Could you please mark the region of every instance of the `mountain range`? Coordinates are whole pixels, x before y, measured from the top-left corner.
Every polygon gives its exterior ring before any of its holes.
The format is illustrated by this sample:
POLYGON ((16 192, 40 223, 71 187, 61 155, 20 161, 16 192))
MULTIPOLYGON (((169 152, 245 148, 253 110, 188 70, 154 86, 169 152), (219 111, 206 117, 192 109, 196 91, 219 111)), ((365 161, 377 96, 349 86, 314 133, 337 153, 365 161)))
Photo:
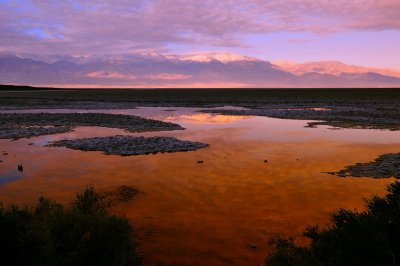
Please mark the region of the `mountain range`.
POLYGON ((0 83, 4 84, 59 87, 156 87, 263 87, 267 88, 284 87, 400 87, 400 71, 354 66, 335 61, 313 62, 299 64, 283 61, 271 62, 251 57, 242 56, 229 53, 203 53, 180 55, 165 55, 155 52, 147 52, 130 54, 114 55, 69 56, 52 55, 44 56, 24 55, 1 52, 0 57, 0 83))

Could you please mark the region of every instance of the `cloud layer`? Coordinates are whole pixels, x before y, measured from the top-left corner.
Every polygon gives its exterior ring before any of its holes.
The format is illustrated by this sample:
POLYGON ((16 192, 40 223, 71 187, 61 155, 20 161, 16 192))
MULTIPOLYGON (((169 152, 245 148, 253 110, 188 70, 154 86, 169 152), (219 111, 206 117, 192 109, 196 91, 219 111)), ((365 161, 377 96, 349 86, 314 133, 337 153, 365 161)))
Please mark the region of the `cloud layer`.
POLYGON ((400 0, 338 0, 334 1, 324 0, 287 0, 283 1, 249 0, 133 0, 116 0, 112 1, 100 0, 87 1, 83 0, 0 0, 0 50, 40 54, 85 54, 108 53, 125 53, 140 50, 155 50, 160 51, 179 50, 179 46, 195 45, 201 47, 253 47, 259 45, 255 40, 251 41, 251 36, 266 35, 276 32, 302 32, 320 35, 351 31, 371 31, 400 30, 400 0))

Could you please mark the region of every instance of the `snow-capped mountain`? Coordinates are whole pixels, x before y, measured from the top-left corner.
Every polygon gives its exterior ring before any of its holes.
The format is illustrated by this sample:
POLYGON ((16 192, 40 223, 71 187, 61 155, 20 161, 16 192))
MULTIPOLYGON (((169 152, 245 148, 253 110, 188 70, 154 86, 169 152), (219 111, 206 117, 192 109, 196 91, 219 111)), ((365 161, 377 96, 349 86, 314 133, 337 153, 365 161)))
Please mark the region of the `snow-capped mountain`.
POLYGON ((296 75, 300 76, 309 73, 327 74, 330 75, 339 76, 342 74, 358 74, 375 73, 387 76, 397 77, 400 78, 400 71, 394 71, 396 70, 362 67, 353 65, 349 65, 336 61, 311 62, 299 64, 293 62, 287 61, 276 61, 272 63, 276 65, 282 70, 287 71, 296 75))
POLYGON ((253 62, 262 61, 252 57, 238 55, 230 53, 225 53, 209 52, 207 53, 198 53, 182 55, 172 55, 166 56, 170 59, 180 60, 183 61, 188 61, 205 62, 218 61, 224 63, 226 63, 238 61, 255 61, 253 62))
POLYGON ((400 87, 400 73, 395 71, 347 65, 339 62, 321 62, 298 64, 283 62, 276 62, 272 63, 254 58, 227 53, 202 53, 182 55, 165 55, 155 52, 147 52, 117 55, 96 55, 66 56, 54 55, 44 56, 18 55, 2 52, 0 56, 0 83, 6 84, 65 87, 400 87))

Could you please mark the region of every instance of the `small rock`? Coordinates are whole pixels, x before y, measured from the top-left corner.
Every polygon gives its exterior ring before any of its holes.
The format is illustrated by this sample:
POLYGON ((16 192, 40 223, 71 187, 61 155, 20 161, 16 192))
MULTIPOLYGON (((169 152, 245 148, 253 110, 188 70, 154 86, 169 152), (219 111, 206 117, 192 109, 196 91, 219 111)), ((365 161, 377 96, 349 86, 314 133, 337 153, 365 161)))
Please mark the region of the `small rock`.
POLYGON ((264 160, 264 163, 268 163, 268 160, 264 160))
POLYGON ((251 249, 257 249, 257 246, 254 244, 248 244, 248 247, 251 249))
POLYGON ((199 164, 203 164, 205 162, 202 160, 196 162, 199 164))

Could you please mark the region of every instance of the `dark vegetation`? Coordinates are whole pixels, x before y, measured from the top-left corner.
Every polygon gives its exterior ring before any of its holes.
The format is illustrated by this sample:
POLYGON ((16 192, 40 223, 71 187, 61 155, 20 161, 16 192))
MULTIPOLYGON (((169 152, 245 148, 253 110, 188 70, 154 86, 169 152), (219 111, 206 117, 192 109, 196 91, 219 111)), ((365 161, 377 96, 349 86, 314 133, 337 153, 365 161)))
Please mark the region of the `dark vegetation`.
POLYGON ((332 214, 331 223, 327 228, 321 229, 317 226, 309 227, 304 231, 304 236, 311 240, 311 245, 308 247, 302 247, 295 244, 293 238, 271 240, 270 243, 274 248, 274 252, 267 257, 265 264, 269 266, 334 265, 361 265, 366 266, 371 265, 399 265, 400 259, 400 183, 396 182, 388 186, 387 190, 388 194, 383 197, 374 196, 365 200, 366 211, 360 212, 341 209, 332 214))
POLYGON ((134 189, 123 185, 114 191, 103 194, 98 192, 93 187, 88 187, 82 194, 78 194, 74 202, 69 206, 64 206, 50 199, 40 198, 35 207, 12 205, 6 206, 0 205, 0 263, 7 266, 20 265, 58 265, 139 265, 140 261, 136 251, 136 242, 133 228, 127 219, 110 213, 107 208, 119 200, 123 202, 130 199, 138 192, 134 189))
POLYGON ((315 120, 309 126, 328 125, 341 128, 345 127, 372 128, 398 130, 400 122, 400 89, 394 89, 154 89, 129 90, 115 89, 57 90, 39 90, 35 91, 31 89, 10 91, 3 87, 0 91, 0 109, 54 108, 101 109, 111 109, 132 108, 142 106, 182 107, 219 107, 229 105, 245 107, 252 110, 240 111, 221 111, 221 113, 235 115, 258 115, 289 119, 315 120), (309 108, 325 108, 330 110, 318 111, 309 108))

